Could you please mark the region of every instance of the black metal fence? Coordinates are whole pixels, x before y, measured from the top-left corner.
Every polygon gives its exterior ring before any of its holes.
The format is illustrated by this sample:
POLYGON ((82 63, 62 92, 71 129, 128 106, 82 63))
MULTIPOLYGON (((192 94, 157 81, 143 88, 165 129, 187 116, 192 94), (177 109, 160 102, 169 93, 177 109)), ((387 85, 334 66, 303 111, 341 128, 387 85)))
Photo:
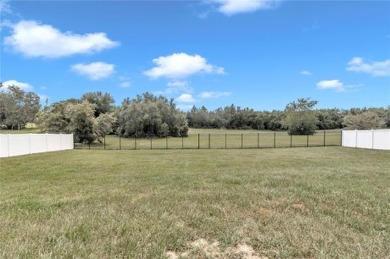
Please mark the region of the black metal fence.
POLYGON ((83 144, 75 143, 75 149, 94 149, 117 150, 173 149, 245 149, 268 148, 306 147, 323 146, 341 146, 342 136, 341 131, 331 131, 318 131, 313 135, 289 135, 285 132, 270 132, 248 133, 235 134, 233 133, 220 134, 216 133, 204 134, 191 134, 187 137, 144 138, 125 138, 112 135, 106 136, 101 143, 83 144))

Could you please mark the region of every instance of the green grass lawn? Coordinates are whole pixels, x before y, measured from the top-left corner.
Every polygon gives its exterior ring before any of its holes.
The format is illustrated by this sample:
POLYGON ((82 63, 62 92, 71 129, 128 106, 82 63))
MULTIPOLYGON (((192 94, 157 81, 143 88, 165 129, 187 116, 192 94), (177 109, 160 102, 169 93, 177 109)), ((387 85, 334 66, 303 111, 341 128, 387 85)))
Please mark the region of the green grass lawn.
POLYGON ((336 147, 314 147, 308 148, 229 150, 148 150, 132 151, 76 150, 0 159, 0 258, 159 258, 180 256, 184 258, 244 258, 249 255, 272 258, 390 258, 390 152, 336 147))
POLYGON ((125 150, 144 149, 235 149, 266 148, 321 146, 337 146, 341 145, 341 130, 317 131, 314 135, 306 136, 301 136, 297 135, 291 136, 284 131, 277 132, 267 131, 243 130, 230 130, 208 129, 190 129, 188 137, 180 138, 171 137, 165 138, 155 138, 151 139, 145 138, 120 138, 114 135, 107 135, 102 143, 97 142, 90 145, 87 144, 79 145, 78 148, 91 149, 121 149, 125 150))

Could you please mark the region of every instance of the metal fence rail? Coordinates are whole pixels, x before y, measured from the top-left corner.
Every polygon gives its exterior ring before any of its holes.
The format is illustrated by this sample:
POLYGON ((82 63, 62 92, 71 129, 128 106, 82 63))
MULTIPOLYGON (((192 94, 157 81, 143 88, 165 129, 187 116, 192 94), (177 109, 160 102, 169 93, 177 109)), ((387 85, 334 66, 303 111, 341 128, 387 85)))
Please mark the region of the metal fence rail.
POLYGON ((176 149, 246 149, 269 148, 303 147, 326 146, 340 146, 342 141, 342 136, 341 131, 336 131, 319 131, 312 135, 289 135, 285 132, 261 132, 257 133, 227 134, 191 134, 187 137, 144 138, 125 138, 112 135, 106 136, 101 143, 83 144, 75 144, 75 148, 80 149, 94 149, 117 150, 133 150, 176 149))

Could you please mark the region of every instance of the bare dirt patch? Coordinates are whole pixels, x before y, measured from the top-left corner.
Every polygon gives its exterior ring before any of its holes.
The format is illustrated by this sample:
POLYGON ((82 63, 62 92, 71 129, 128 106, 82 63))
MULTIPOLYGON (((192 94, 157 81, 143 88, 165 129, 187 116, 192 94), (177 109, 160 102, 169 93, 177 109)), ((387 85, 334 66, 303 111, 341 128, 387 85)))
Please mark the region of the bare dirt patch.
POLYGON ((166 256, 171 259, 186 258, 200 257, 213 258, 219 258, 252 259, 266 259, 269 257, 260 257, 258 253, 249 245, 245 244, 239 244, 234 247, 229 247, 225 249, 221 249, 220 244, 216 241, 212 242, 208 242, 207 240, 201 238, 189 243, 189 249, 185 251, 181 252, 167 251, 166 256))

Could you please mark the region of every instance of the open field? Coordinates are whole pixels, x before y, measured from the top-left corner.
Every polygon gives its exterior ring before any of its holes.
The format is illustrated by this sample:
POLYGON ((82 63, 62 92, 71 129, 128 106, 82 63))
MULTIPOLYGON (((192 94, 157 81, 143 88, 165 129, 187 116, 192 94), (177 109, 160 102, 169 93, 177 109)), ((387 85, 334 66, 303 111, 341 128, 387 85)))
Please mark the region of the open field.
POLYGON ((79 258, 158 258, 181 256, 185 258, 242 258, 246 255, 273 258, 390 258, 390 152, 336 147, 312 147, 314 148, 229 150, 168 150, 122 151, 76 150, 0 159, 0 258, 74 257, 79 258))
POLYGON ((315 135, 307 136, 290 136, 284 131, 279 132, 247 130, 230 130, 208 129, 190 129, 188 137, 180 138, 171 137, 165 138, 122 138, 112 135, 107 135, 102 143, 97 142, 90 145, 86 144, 77 146, 78 148, 97 149, 121 149, 125 150, 144 149, 242 149, 265 148, 296 147, 331 146, 337 146, 341 145, 341 130, 317 131, 315 135))

